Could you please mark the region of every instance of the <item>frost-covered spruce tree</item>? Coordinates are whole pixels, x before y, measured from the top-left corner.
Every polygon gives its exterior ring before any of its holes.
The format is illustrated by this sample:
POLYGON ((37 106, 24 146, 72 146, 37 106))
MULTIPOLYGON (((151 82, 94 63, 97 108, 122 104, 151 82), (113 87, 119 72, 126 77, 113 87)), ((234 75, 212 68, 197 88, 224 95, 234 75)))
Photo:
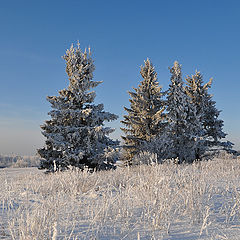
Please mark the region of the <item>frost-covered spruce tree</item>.
POLYGON ((191 97, 192 101, 196 108, 198 116, 203 127, 204 131, 201 151, 199 148, 199 154, 202 155, 207 152, 221 149, 225 149, 230 152, 233 144, 230 142, 222 142, 221 139, 225 137, 227 134, 223 132, 223 120, 218 119, 221 111, 217 110, 215 101, 213 101, 212 96, 208 93, 208 89, 212 86, 212 78, 204 85, 202 74, 198 71, 196 71, 195 74, 186 78, 186 90, 187 94, 191 97))
POLYGON ((127 112, 122 122, 126 127, 121 129, 126 135, 122 137, 124 141, 125 158, 130 165, 134 155, 138 153, 141 149, 142 144, 147 141, 148 142, 163 130, 165 117, 163 112, 165 103, 162 98, 163 97, 163 93, 157 81, 157 74, 154 69, 154 68, 149 59, 148 58, 145 62, 144 66, 141 66, 140 73, 143 79, 138 87, 139 88, 133 88, 136 92, 128 92, 131 97, 130 102, 130 108, 124 108, 127 112))
POLYGON ((165 153, 167 158, 178 158, 179 163, 186 162, 193 162, 196 157, 196 152, 198 147, 201 142, 203 131, 200 120, 197 114, 195 105, 191 103, 191 99, 186 93, 183 85, 181 67, 177 61, 175 61, 174 66, 170 68, 171 78, 171 83, 169 87, 167 98, 167 117, 169 122, 167 127, 163 136, 164 141, 162 142, 162 146, 166 148, 161 151, 165 153))
POLYGON ((48 96, 47 99, 51 104, 53 110, 49 112, 51 119, 46 121, 41 127, 42 133, 46 138, 45 146, 37 151, 42 159, 39 169, 46 169, 49 171, 63 170, 68 168, 68 166, 73 166, 81 168, 87 167, 95 169, 103 169, 110 168, 112 164, 111 160, 106 157, 107 153, 112 150, 118 143, 110 139, 107 135, 115 130, 104 126, 104 121, 109 121, 117 119, 116 115, 103 111, 103 104, 93 105, 96 94, 92 89, 99 85, 101 81, 93 81, 93 72, 95 68, 90 51, 81 52, 79 43, 77 47, 71 46, 63 58, 66 62, 66 70, 69 80, 69 85, 66 89, 60 90, 58 96, 48 96))

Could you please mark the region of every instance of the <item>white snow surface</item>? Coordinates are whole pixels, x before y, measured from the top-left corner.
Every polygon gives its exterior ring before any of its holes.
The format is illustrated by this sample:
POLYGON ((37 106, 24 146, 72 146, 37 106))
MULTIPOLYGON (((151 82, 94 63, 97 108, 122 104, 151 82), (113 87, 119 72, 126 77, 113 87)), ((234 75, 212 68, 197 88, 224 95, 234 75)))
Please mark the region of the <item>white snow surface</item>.
POLYGON ((36 168, 10 168, 0 169, 0 239, 112 239, 163 239, 182 240, 205 239, 240 239, 240 159, 234 159, 229 155, 206 162, 195 163, 190 165, 177 165, 170 162, 159 165, 145 165, 130 167, 119 167, 115 170, 90 173, 86 171, 81 172, 73 169, 68 171, 51 174, 46 174, 36 168))

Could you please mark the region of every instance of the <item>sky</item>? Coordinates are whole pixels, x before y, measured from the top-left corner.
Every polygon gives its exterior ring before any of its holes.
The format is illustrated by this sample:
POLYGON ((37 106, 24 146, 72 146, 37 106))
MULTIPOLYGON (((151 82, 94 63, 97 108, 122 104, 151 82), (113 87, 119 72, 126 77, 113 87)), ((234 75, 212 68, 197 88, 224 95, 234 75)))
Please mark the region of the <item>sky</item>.
POLYGON ((96 68, 94 75, 94 80, 104 82, 95 89, 97 96, 94 103, 103 103, 106 111, 117 114, 120 119, 107 125, 116 129, 111 137, 120 139, 122 133, 120 129, 120 123, 125 113, 123 106, 129 106, 129 92, 141 82, 140 67, 146 58, 150 58, 158 75, 158 83, 166 90, 170 83, 169 68, 176 59, 182 66, 183 76, 194 74, 196 69, 202 72, 206 83, 212 76, 213 84, 210 90, 217 107, 221 112, 220 119, 224 119, 224 130, 228 135, 227 139, 235 143, 235 149, 240 149, 240 81, 239 77, 240 61, 240 1, 234 0, 203 0, 199 1, 191 0, 155 0, 141 1, 143 0, 99 1, 65 0, 18 1, 9 0, 0 2, 0 154, 36 155, 36 149, 44 145, 44 138, 41 133, 40 125, 49 118, 47 113, 51 110, 50 105, 46 100, 46 96, 58 95, 58 91, 68 86, 68 80, 65 70, 65 63, 62 57, 68 48, 79 41, 82 49, 91 47, 96 68))

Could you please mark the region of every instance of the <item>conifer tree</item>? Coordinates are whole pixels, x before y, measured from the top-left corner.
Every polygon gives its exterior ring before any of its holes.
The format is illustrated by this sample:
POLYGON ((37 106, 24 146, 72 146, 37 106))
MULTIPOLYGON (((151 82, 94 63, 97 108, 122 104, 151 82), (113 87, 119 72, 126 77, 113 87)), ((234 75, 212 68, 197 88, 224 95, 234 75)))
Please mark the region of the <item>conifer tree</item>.
POLYGON ((142 144, 149 141, 163 130, 165 117, 163 112, 165 103, 162 99, 163 94, 159 85, 157 81, 157 74, 154 69, 154 68, 149 59, 147 59, 141 69, 140 73, 143 79, 138 87, 139 88, 133 88, 136 92, 129 92, 130 98, 130 108, 124 108, 128 114, 124 116, 124 120, 120 121, 127 127, 125 128, 121 128, 126 135, 122 137, 124 141, 125 157, 130 165, 134 155, 138 153, 141 149, 142 144))
POLYGON ((179 163, 186 162, 193 162, 195 159, 197 147, 201 143, 201 139, 203 132, 203 130, 197 114, 195 105, 191 104, 191 99, 186 93, 183 85, 181 67, 177 61, 175 61, 174 66, 170 68, 171 78, 171 83, 169 87, 167 98, 167 118, 169 122, 165 132, 163 136, 164 141, 162 142, 162 146, 166 148, 161 151, 164 153, 166 153, 165 158, 178 158, 179 163))
POLYGON ((96 94, 92 89, 99 85, 101 81, 93 81, 93 72, 95 68, 90 51, 81 52, 79 43, 77 47, 71 46, 63 58, 66 62, 66 70, 69 80, 69 85, 66 89, 60 90, 58 96, 48 96, 47 99, 51 104, 53 110, 49 112, 52 120, 48 120, 41 126, 43 135, 47 138, 43 148, 37 150, 42 159, 40 169, 48 169, 48 171, 64 170, 71 166, 82 168, 87 167, 97 169, 105 169, 112 166, 111 159, 107 159, 106 152, 111 151, 118 143, 110 139, 107 135, 115 130, 108 127, 104 127, 104 121, 111 121, 117 119, 116 115, 104 111, 103 104, 93 105, 96 94))
POLYGON ((192 101, 196 108, 196 112, 199 118, 202 125, 204 131, 202 144, 199 149, 199 154, 202 155, 208 150, 213 151, 217 149, 223 148, 229 151, 231 150, 233 144, 230 142, 221 142, 221 139, 225 137, 227 134, 223 132, 223 120, 218 119, 219 115, 221 111, 217 110, 215 101, 213 101, 212 96, 208 93, 208 89, 212 86, 212 78, 204 85, 202 74, 198 71, 196 71, 195 74, 186 78, 186 84, 187 84, 186 88, 187 95, 191 97, 192 101))

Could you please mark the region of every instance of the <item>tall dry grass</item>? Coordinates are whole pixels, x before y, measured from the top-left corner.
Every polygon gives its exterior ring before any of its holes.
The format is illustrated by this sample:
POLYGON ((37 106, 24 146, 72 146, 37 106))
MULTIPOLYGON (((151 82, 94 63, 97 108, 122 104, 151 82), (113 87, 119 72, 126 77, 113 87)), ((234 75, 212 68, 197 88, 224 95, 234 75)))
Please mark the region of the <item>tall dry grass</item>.
POLYGON ((239 239, 240 231, 240 159, 234 159, 229 156, 225 156, 221 159, 216 159, 206 162, 198 162, 191 165, 176 165, 170 162, 160 165, 142 165, 133 167, 119 168, 113 171, 88 173, 86 170, 82 172, 75 170, 46 175, 39 171, 20 172, 15 174, 2 169, 0 173, 0 205, 1 209, 0 216, 0 238, 13 239, 121 239, 239 239))

